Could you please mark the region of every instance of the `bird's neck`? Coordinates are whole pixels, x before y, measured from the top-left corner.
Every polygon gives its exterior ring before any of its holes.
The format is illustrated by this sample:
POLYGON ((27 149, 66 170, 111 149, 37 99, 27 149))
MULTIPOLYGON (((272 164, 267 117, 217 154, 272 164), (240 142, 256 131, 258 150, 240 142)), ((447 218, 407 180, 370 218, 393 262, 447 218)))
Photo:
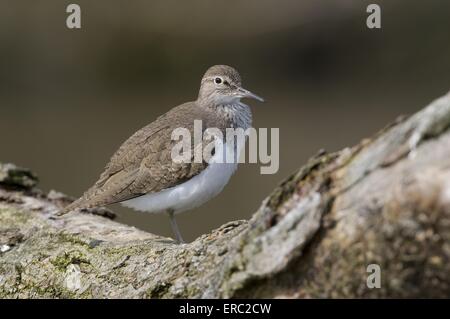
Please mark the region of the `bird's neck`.
POLYGON ((245 129, 251 127, 252 123, 252 113, 250 107, 243 103, 239 101, 237 103, 221 105, 217 107, 217 111, 222 113, 226 116, 233 122, 235 126, 245 129))
POLYGON ((207 107, 219 116, 224 117, 229 124, 230 122, 230 127, 247 129, 251 127, 252 123, 252 113, 250 107, 239 100, 236 100, 231 103, 209 104, 207 107))

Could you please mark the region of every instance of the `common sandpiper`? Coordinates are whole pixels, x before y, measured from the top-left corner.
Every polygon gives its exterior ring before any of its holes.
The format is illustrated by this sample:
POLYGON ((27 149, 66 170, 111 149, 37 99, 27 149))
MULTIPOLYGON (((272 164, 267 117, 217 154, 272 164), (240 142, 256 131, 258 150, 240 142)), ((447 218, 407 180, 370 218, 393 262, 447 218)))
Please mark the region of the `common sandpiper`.
MULTIPOLYGON (((60 211, 59 216, 78 209, 88 209, 118 203, 139 211, 154 213, 168 213, 174 234, 179 242, 183 240, 175 219, 175 214, 200 206, 221 192, 237 168, 237 161, 231 163, 218 160, 223 153, 217 150, 209 161, 193 162, 193 161, 181 163, 173 160, 171 155, 174 142, 171 137, 174 129, 183 128, 194 131, 194 121, 202 120, 204 130, 208 128, 217 128, 225 134, 226 128, 250 128, 252 123, 252 114, 249 107, 241 102, 241 98, 252 98, 260 101, 264 99, 241 87, 241 76, 234 68, 224 65, 216 65, 209 68, 202 78, 198 98, 194 101, 185 103, 175 107, 135 133, 121 145, 111 158, 97 182, 85 192, 83 196, 60 211)), ((242 148, 243 144, 234 147, 242 148)))

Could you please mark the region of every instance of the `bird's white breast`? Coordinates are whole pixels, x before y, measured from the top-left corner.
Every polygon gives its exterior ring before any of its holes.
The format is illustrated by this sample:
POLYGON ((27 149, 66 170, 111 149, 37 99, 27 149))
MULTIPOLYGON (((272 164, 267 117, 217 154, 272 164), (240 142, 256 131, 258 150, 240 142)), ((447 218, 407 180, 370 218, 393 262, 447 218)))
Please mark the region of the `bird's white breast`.
MULTIPOLYGON (((197 207, 214 197, 221 192, 237 168, 238 163, 223 163, 223 151, 231 152, 235 151, 221 145, 218 149, 217 145, 215 154, 211 159, 207 168, 199 174, 195 176, 188 181, 174 187, 166 189, 157 193, 152 193, 122 202, 121 204, 139 211, 155 213, 161 213, 173 208, 175 213, 177 213, 197 207)), ((239 152, 243 145, 240 145, 235 148, 239 152)))

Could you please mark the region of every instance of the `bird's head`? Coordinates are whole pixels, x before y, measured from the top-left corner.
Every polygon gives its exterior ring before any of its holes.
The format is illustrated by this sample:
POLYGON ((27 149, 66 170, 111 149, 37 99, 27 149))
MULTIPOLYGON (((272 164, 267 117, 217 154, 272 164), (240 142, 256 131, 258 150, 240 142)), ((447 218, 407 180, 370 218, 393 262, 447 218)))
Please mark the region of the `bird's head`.
POLYGON ((241 78, 238 72, 232 67, 224 65, 215 65, 208 69, 202 79, 198 99, 198 101, 205 103, 212 103, 216 105, 221 105, 234 104, 239 102, 241 98, 252 98, 262 102, 264 101, 262 98, 251 92, 241 87, 241 78))

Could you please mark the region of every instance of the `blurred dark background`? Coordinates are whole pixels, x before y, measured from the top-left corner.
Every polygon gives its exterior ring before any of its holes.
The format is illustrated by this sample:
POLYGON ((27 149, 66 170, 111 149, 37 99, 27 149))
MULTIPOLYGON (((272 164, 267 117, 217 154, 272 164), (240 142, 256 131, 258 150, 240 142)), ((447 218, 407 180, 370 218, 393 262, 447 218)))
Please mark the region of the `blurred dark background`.
MULTIPOLYGON (((450 1, 376 1, 382 8, 382 30, 371 30, 366 27, 366 7, 371 1, 350 0, 346 1, 316 0, 300 1, 276 0, 106 1, 72 1, 50 0, 32 1, 0 0, 0 162, 11 162, 30 168, 39 175, 43 190, 55 189, 77 197, 93 183, 116 148, 134 132, 174 106, 196 98, 201 76, 208 67, 215 64, 230 64, 240 71, 245 87, 266 98, 265 104, 249 102, 254 113, 254 127, 280 127, 280 171, 274 175, 260 175, 257 164, 243 164, 221 195, 196 210, 180 215, 178 219, 183 234, 190 240, 230 220, 249 218, 277 183, 298 168, 321 148, 332 151, 351 145, 372 134, 402 114, 413 113, 450 89, 450 1), (80 4, 82 12, 82 29, 72 30, 66 28, 66 6, 72 2, 80 4)), ((114 205, 120 221, 161 235, 172 235, 166 216, 139 213, 114 205)))

